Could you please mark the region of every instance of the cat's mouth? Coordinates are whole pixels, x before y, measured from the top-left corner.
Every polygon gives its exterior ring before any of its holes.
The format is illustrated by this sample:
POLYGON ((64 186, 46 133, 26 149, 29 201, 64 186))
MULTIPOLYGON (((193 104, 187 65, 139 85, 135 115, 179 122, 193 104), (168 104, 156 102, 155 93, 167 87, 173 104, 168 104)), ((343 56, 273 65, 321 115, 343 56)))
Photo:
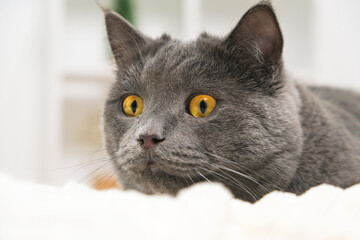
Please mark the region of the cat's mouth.
POLYGON ((125 188, 136 189, 148 194, 159 193, 165 193, 173 195, 176 195, 179 190, 189 186, 193 183, 201 181, 201 179, 197 178, 190 169, 181 168, 180 166, 172 165, 173 160, 165 158, 155 151, 149 151, 142 154, 132 161, 127 168, 122 167, 122 172, 125 174, 120 174, 120 179, 126 184, 125 188), (130 176, 130 178, 126 178, 126 176, 130 176))
POLYGON ((157 163, 154 159, 153 152, 151 151, 147 151, 145 155, 146 157, 147 162, 145 171, 148 172, 149 172, 153 175, 157 175, 163 173, 167 175, 174 176, 176 175, 169 170, 163 166, 157 163))
POLYGON ((128 188, 135 188, 146 193, 166 193, 174 195, 181 189, 191 185, 191 183, 198 182, 198 179, 193 174, 193 172, 176 165, 172 165, 174 160, 165 158, 170 156, 163 156, 158 152, 153 149, 144 152, 134 160, 130 162, 129 166, 122 169, 125 172, 124 176, 131 176, 130 182, 126 183, 128 180, 124 177, 124 181, 127 185, 128 188))
POLYGON ((162 168, 157 165, 154 161, 148 161, 147 166, 147 170, 151 172, 154 175, 158 173, 165 172, 162 168))
POLYGON ((162 166, 158 164, 153 161, 148 161, 146 168, 146 171, 151 173, 151 174, 155 176, 156 175, 163 174, 176 177, 176 174, 162 166))

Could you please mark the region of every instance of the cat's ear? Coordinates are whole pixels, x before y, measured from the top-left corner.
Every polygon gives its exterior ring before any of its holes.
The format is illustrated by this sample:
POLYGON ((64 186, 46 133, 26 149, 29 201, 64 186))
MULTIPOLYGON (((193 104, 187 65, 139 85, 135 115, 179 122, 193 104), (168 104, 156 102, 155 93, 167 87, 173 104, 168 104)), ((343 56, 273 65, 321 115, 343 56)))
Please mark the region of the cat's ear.
POLYGON ((251 52, 257 59, 263 63, 272 65, 278 63, 281 59, 283 44, 283 40, 280 28, 275 13, 269 1, 263 1, 248 10, 225 41, 226 44, 232 49, 245 48, 251 52))
POLYGON ((138 54, 141 54, 141 49, 148 43, 149 39, 143 35, 131 25, 128 21, 118 14, 113 11, 107 9, 103 9, 105 16, 105 20, 108 39, 114 56, 117 64, 121 66, 132 57, 138 54))

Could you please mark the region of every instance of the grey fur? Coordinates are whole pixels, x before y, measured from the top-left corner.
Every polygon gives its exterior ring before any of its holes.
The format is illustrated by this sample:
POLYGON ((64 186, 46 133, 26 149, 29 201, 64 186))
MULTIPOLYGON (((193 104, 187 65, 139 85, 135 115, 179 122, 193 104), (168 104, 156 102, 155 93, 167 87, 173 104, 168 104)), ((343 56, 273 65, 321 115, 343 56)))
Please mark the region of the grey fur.
POLYGON ((111 11, 105 11, 105 16, 109 40, 118 65, 117 80, 112 88, 105 106, 104 117, 104 128, 107 151, 117 169, 119 179, 125 188, 138 190, 147 193, 163 193, 176 194, 179 190, 196 182, 205 181, 220 181, 233 192, 234 196, 252 202, 258 200, 267 193, 276 190, 288 191, 300 194, 312 187, 322 183, 333 184, 344 188, 360 182, 360 95, 348 91, 324 88, 307 87, 292 81, 283 74, 281 53, 283 42, 279 26, 269 2, 261 2, 248 11, 229 35, 223 38, 202 34, 196 41, 182 42, 165 35, 157 39, 145 38, 121 17, 111 11), (187 112, 187 106, 191 97, 199 93, 209 94, 218 100, 213 114, 203 118, 195 118, 187 112), (129 94, 136 94, 144 100, 144 112, 136 117, 127 117, 121 110, 122 99, 129 94), (145 134, 156 135, 158 139, 164 139, 151 150, 142 149, 138 136, 145 134), (148 167, 149 154, 161 171, 155 172, 148 167))

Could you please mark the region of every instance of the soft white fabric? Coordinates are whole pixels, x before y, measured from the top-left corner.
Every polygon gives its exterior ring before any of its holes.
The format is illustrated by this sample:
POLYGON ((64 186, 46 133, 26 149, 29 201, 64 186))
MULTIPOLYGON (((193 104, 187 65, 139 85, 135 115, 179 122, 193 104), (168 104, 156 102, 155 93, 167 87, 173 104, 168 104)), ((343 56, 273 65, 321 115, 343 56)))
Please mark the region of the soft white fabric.
POLYGON ((276 192, 269 194, 255 204, 249 203, 234 199, 224 187, 218 184, 199 184, 182 191, 176 199, 168 196, 148 196, 137 192, 116 190, 100 191, 93 190, 83 185, 71 182, 60 188, 21 181, 16 180, 10 177, 0 174, 0 240, 23 239, 68 239, 85 240, 92 239, 139 239, 143 240, 154 239, 180 240, 193 239, 219 240, 228 239, 274 239, 278 240, 313 239, 360 239, 360 185, 353 186, 345 191, 336 187, 324 185, 312 189, 300 197, 287 193, 276 192))

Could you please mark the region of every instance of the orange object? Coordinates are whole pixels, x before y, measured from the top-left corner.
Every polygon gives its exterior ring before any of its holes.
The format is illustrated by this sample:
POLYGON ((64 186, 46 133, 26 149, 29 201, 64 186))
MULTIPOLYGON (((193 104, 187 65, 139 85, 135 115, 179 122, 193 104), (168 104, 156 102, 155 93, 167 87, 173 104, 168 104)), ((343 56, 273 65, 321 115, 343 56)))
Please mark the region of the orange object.
POLYGON ((115 176, 112 176, 110 177, 106 175, 99 175, 99 176, 94 177, 92 186, 94 189, 101 190, 105 190, 114 188, 117 189, 121 189, 121 186, 119 185, 115 176))

